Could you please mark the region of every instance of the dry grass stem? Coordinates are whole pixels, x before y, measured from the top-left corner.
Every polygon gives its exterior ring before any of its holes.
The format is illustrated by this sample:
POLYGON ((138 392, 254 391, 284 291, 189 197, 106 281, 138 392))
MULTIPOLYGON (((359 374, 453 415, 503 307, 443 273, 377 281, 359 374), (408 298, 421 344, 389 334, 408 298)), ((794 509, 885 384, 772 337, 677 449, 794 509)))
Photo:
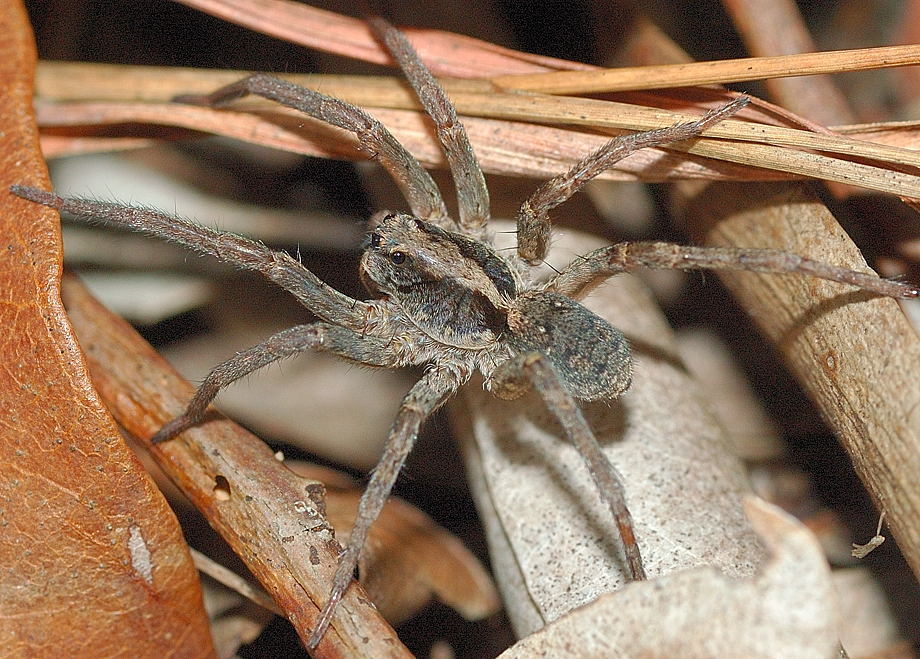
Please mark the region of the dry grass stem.
MULTIPOLYGON (((747 174, 748 180, 762 180, 757 171, 769 170, 854 185, 903 197, 920 197, 920 177, 897 170, 901 167, 920 167, 920 158, 915 150, 827 134, 730 119, 707 131, 707 137, 668 148, 755 168, 747 174), (888 166, 878 166, 823 155, 831 152, 888 166)), ((46 126, 147 122, 200 130, 209 130, 281 148, 292 148, 300 138, 300 126, 318 124, 260 102, 240 104, 249 110, 271 108, 271 114, 262 121, 257 113, 240 114, 171 104, 116 102, 38 106, 40 122, 46 126), (291 117, 292 126, 287 131, 270 117, 291 117)), ((450 95, 460 113, 486 118, 581 126, 594 129, 649 130, 692 119, 688 114, 594 99, 476 92, 452 90, 450 95)), ((54 99, 132 97, 132 86, 142 79, 155 92, 147 97, 168 96, 182 88, 191 93, 212 88, 224 76, 231 81, 245 73, 158 69, 137 72, 103 65, 45 64, 37 90, 45 98, 54 99)), ((396 79, 307 76, 286 76, 344 100, 368 107, 401 138, 399 127, 407 122, 384 110, 417 109, 418 105, 396 79)), ((344 148, 338 134, 323 126, 310 152, 326 156, 354 157, 353 149, 344 148)), ((428 149, 418 154, 425 163, 437 156, 437 147, 427 133, 428 149)), ((408 135, 403 142, 415 152, 420 138, 425 139, 427 132, 422 128, 414 140, 408 135)), ((487 170, 497 173, 518 173, 494 167, 495 163, 483 157, 487 170)), ((476 147, 487 153, 489 145, 473 141, 476 147)), ((527 124, 518 124, 511 129, 529 132, 527 124)), ((459 81, 458 87, 470 87, 470 81, 459 81)), ((467 120, 472 133, 475 129, 475 120, 467 120)), ((494 130, 488 135, 494 146, 494 130)))
POLYGON ((511 90, 539 92, 549 94, 579 94, 668 88, 715 84, 725 84, 756 80, 858 71, 915 65, 920 64, 920 45, 909 45, 798 54, 654 66, 628 67, 587 71, 565 71, 526 75, 492 76, 491 81, 498 87, 511 90))

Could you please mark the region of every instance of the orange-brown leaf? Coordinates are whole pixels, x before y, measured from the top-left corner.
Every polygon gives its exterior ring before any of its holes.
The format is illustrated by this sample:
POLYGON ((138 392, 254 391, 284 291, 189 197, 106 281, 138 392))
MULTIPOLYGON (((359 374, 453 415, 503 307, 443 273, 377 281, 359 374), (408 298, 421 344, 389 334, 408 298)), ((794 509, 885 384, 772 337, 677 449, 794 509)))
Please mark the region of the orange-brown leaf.
POLYGON ((0 10, 0 88, 5 92, 0 112, 0 229, 4 237, 0 284, 5 296, 0 311, 3 334, 0 340, 0 397, 3 421, 0 432, 0 641, 4 654, 22 656, 62 656, 167 655, 180 648, 184 657, 210 656, 213 652, 198 579, 176 520, 157 489, 121 437, 90 385, 82 356, 61 305, 59 287, 61 266, 60 235, 55 214, 10 196, 7 188, 14 183, 48 186, 47 174, 40 156, 31 103, 34 48, 25 11, 19 2, 8 2, 0 10))

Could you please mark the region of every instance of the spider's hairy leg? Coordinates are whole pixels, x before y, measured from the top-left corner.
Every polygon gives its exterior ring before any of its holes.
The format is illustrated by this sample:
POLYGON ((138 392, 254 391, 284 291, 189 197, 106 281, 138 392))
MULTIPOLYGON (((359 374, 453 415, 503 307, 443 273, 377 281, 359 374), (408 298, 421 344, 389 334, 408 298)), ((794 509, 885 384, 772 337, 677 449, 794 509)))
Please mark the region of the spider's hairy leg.
POLYGON ((567 200, 588 182, 624 158, 643 148, 654 147, 699 136, 705 130, 733 115, 749 103, 749 99, 742 96, 727 104, 711 111, 696 121, 677 124, 669 127, 616 137, 574 165, 570 170, 543 183, 519 208, 517 219, 518 253, 520 258, 534 265, 542 261, 547 253, 550 230, 549 211, 567 200))
POLYGON ((385 126, 357 106, 267 74, 256 74, 205 95, 182 95, 173 100, 178 102, 216 107, 222 107, 239 98, 249 95, 263 97, 355 134, 363 150, 384 167, 396 183, 408 203, 414 215, 445 228, 452 223, 438 189, 431 177, 414 156, 405 149, 385 126))
POLYGON ((415 441, 419 428, 423 421, 463 384, 443 370, 430 370, 412 388, 404 398, 390 431, 383 453, 361 498, 356 519, 346 547, 340 557, 329 597, 307 644, 308 649, 314 649, 319 643, 331 622, 337 606, 351 582, 361 549, 364 545, 370 527, 377 518, 415 441))
MULTIPOLYGON (((620 474, 607 458, 573 397, 565 389, 557 373, 547 358, 538 352, 520 354, 500 366, 492 375, 492 391, 508 390, 508 398, 513 398, 523 391, 532 386, 540 393, 549 409, 558 419, 568 437, 583 458, 593 480, 611 511, 616 523, 632 580, 644 580, 646 576, 630 513, 627 507, 625 489, 620 474)), ((496 395, 506 397, 499 391, 496 395)))
POLYGON ((434 123, 437 135, 445 154, 454 180, 459 205, 459 226, 463 231, 475 235, 487 224, 490 216, 489 194, 482 171, 472 149, 467 133, 446 93, 422 61, 403 33, 382 18, 374 17, 369 20, 370 25, 398 64, 422 105, 434 123))
POLYGON ((360 332, 365 329, 369 305, 338 292, 320 279, 287 253, 275 251, 260 243, 236 234, 215 230, 184 219, 149 209, 83 199, 64 198, 51 192, 29 186, 13 185, 9 190, 20 197, 48 206, 84 222, 96 222, 152 235, 187 247, 249 270, 257 271, 295 296, 303 305, 325 320, 360 332))
POLYGON ((390 367, 396 363, 387 342, 360 334, 344 328, 323 323, 314 323, 286 329, 273 335, 260 343, 241 352, 212 369, 199 388, 183 413, 163 426, 151 439, 151 443, 155 444, 167 441, 202 420, 208 406, 220 390, 239 379, 273 362, 310 350, 330 352, 346 359, 373 367, 390 367))
POLYGON ((548 288, 575 299, 581 298, 593 287, 608 277, 640 267, 656 269, 711 270, 739 270, 775 274, 801 274, 855 286, 869 293, 899 298, 911 298, 920 296, 920 287, 913 284, 881 278, 873 274, 840 267, 809 259, 777 249, 686 246, 660 242, 625 242, 598 249, 575 261, 548 283, 548 288))

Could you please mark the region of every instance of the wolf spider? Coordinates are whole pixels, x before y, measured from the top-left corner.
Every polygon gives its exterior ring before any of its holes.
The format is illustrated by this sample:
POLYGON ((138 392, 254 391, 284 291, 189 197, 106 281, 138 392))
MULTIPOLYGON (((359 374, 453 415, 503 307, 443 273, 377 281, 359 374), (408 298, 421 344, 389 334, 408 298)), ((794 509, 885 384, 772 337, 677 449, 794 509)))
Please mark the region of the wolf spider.
POLYGON ((626 390, 631 380, 630 349, 622 333, 576 302, 603 279, 640 267, 672 269, 737 269, 768 273, 799 273, 853 285, 881 296, 916 297, 917 287, 802 258, 779 250, 692 247, 663 243, 622 243, 599 249, 577 259, 545 283, 532 282, 527 271, 546 256, 550 232, 549 211, 569 198, 594 177, 637 149, 693 138, 741 109, 749 101, 744 96, 691 122, 613 139, 570 169, 542 184, 521 206, 517 218, 517 253, 506 257, 493 249, 488 229, 490 196, 464 128, 446 95, 401 32, 381 19, 370 19, 374 30, 404 73, 434 125, 456 185, 460 219, 452 219, 432 178, 381 123, 351 104, 260 73, 204 96, 176 100, 219 107, 248 94, 264 97, 354 133, 361 147, 389 172, 407 200, 412 213, 384 212, 372 217, 359 269, 363 281, 379 298, 361 302, 331 288, 285 252, 276 252, 252 240, 147 209, 80 199, 66 199, 40 189, 13 185, 13 193, 87 221, 94 220, 158 236, 262 274, 288 291, 323 321, 286 329, 227 360, 209 373, 182 415, 166 424, 150 441, 163 443, 199 422, 219 390, 238 379, 273 362, 307 350, 326 351, 368 367, 426 366, 423 376, 406 395, 391 427, 382 457, 365 490, 348 544, 342 553, 329 597, 307 645, 317 646, 354 574, 360 551, 414 443, 420 425, 478 370, 484 378, 486 388, 499 398, 515 399, 531 387, 537 390, 583 458, 616 523, 630 577, 646 578, 619 474, 604 455, 576 402, 615 398, 626 390))

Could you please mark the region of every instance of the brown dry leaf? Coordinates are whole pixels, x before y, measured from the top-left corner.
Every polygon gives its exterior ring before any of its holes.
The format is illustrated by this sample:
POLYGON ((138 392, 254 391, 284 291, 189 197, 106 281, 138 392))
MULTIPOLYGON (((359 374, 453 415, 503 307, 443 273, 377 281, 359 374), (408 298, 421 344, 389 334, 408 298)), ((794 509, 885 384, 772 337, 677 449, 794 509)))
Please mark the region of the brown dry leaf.
MULTIPOLYGON (((289 0, 175 0, 183 4, 265 34, 322 51, 352 57, 373 63, 392 64, 391 59, 379 45, 364 21, 289 0)), ((485 76, 519 72, 526 73, 541 70, 590 68, 583 64, 511 50, 477 39, 441 31, 406 28, 406 32, 434 74, 440 76, 467 76, 471 66, 485 76)))
POLYGON ((616 593, 606 594, 524 639, 502 654, 502 658, 559 656, 578 657, 724 657, 766 658, 799 656, 830 659, 839 656, 836 605, 830 570, 816 540, 807 529, 780 509, 750 496, 744 506, 752 524, 770 551, 769 558, 755 576, 735 580, 709 567, 672 573, 649 582, 632 583, 616 593))
POLYGON ((5 304, 0 305, 2 372, 0 378, 3 424, 0 434, 0 618, 0 648, 9 656, 113 656, 126 654, 165 657, 181 647, 186 657, 211 656, 213 651, 199 583, 176 519, 96 397, 86 373, 85 365, 60 301, 59 282, 61 267, 60 236, 55 214, 12 197, 6 190, 14 183, 48 186, 47 174, 38 150, 37 133, 31 111, 31 78, 34 68, 34 47, 25 10, 19 2, 7 2, 0 9, 0 86, 5 92, 0 113, 0 200, 5 260, 0 271, 5 304))
MULTIPOLYGON (((297 476, 280 463, 265 444, 228 420, 214 419, 186 432, 183 437, 151 450, 158 463, 229 544, 282 609, 305 641, 326 599, 340 550, 322 514, 322 485, 297 476)), ((119 423, 135 437, 148 437, 183 410, 195 389, 175 373, 128 325, 98 304, 76 280, 70 279, 65 287, 65 302, 90 367, 94 385, 119 423)), ((356 583, 345 595, 331 627, 315 651, 315 656, 404 656, 408 653, 356 583)))
MULTIPOLYGON (((896 83, 893 87, 900 103, 908 108, 913 109, 916 115, 918 90, 920 92, 920 70, 916 68, 897 70, 896 83)), ((903 20, 899 23, 895 32, 893 42, 903 44, 914 44, 920 42, 920 6, 915 0, 911 0, 905 3, 903 20)))
MULTIPOLYGON (((741 508, 741 497, 749 490, 742 465, 729 451, 722 431, 680 362, 670 329, 637 279, 623 274, 597 290, 585 301, 588 307, 622 329, 633 346, 636 371, 628 396, 582 407, 609 459, 622 475, 648 577, 652 579, 676 570, 712 564, 731 576, 750 576, 763 558, 761 548, 741 508)), ((624 585, 623 562, 614 543, 609 515, 580 457, 534 394, 513 402, 497 400, 474 384, 465 388, 453 408, 455 426, 463 441, 469 476, 490 543, 493 569, 517 635, 528 635, 571 610, 624 585)), ((598 240, 557 229, 550 260, 557 269, 572 257, 600 246, 598 240)), ((503 236, 509 225, 496 223, 497 236, 503 236)))
MULTIPOLYGON (((359 563, 362 583, 383 615, 394 625, 415 615, 434 598, 457 610, 466 620, 479 620, 496 613, 500 606, 497 593, 488 574, 479 562, 461 542, 417 508, 396 497, 391 497, 372 528, 359 563)), ((327 518, 337 530, 337 537, 342 543, 346 543, 355 518, 362 489, 337 472, 308 463, 287 461, 288 466, 303 477, 322 481, 327 488, 326 509, 327 518)))
MULTIPOLYGON (((44 62, 37 87, 38 96, 49 101, 37 104, 41 124, 47 129, 144 123, 200 130, 307 155, 355 159, 367 157, 358 152, 350 135, 319 122, 265 103, 246 102, 250 112, 231 112, 161 103, 177 94, 205 92, 245 76, 247 72, 44 62)), ((541 106, 529 102, 522 105, 518 95, 472 94, 464 80, 448 86, 461 111, 485 116, 463 119, 484 168, 491 173, 546 178, 572 165, 582 155, 603 145, 610 136, 512 120, 516 117, 568 123, 586 123, 572 118, 573 108, 547 109, 536 115, 541 106)), ((283 75, 287 79, 314 87, 327 93, 366 106, 427 166, 444 167, 444 157, 417 105, 395 78, 352 76, 283 75)), ((657 180, 686 178, 747 179, 752 176, 748 168, 706 158, 691 158, 660 149, 637 154, 599 178, 657 180)), ((603 112, 596 108, 589 114, 598 120, 587 125, 615 128, 673 124, 674 116, 651 116, 640 107, 604 103, 603 112)), ((789 177, 781 173, 765 171, 753 175, 770 180, 789 177)), ((545 102, 557 106, 560 100, 546 96, 545 102)), ((48 136, 60 142, 64 136, 56 134, 48 136)), ((85 138, 80 137, 80 148, 86 148, 85 138)))

